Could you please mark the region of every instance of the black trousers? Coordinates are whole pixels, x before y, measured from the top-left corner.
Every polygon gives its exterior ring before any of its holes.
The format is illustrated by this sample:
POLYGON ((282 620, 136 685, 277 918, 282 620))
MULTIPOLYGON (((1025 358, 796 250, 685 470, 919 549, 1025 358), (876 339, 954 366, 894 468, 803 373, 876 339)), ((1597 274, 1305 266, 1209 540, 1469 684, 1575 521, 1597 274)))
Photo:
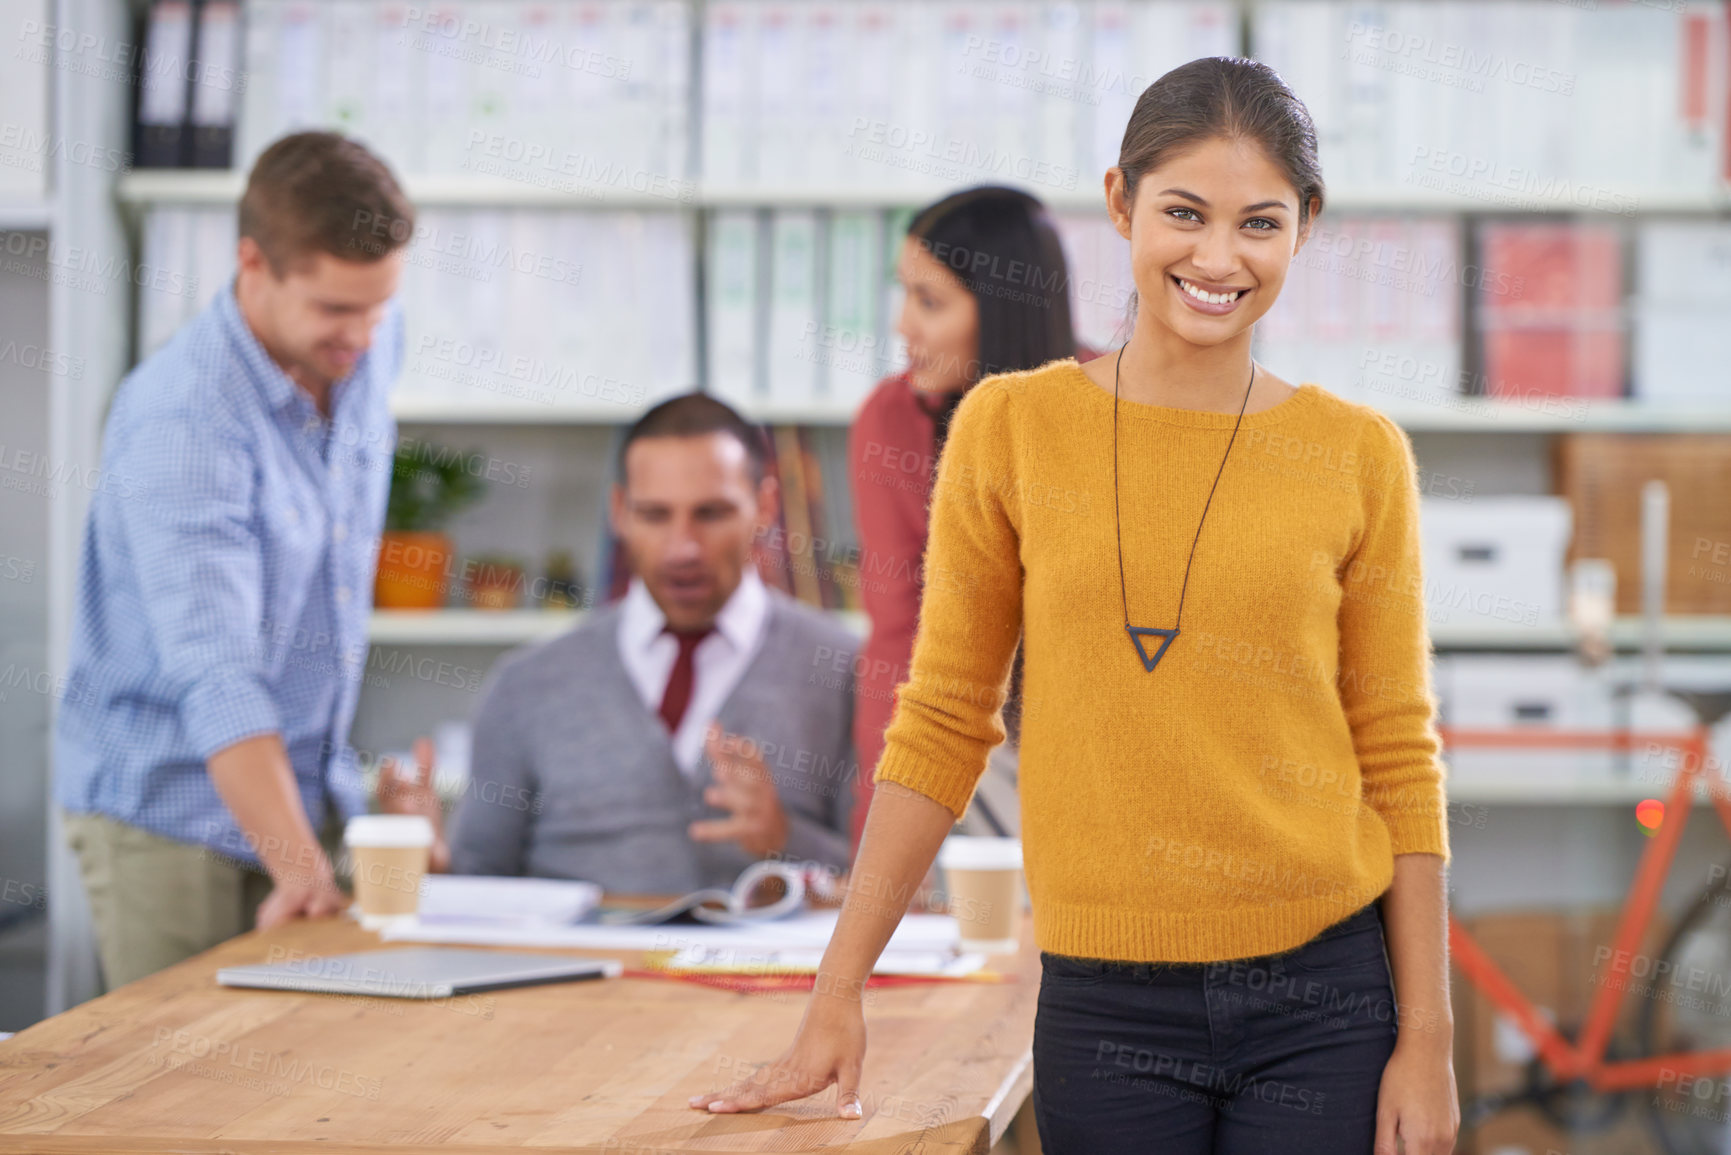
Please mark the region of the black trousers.
POLYGON ((1397 1021, 1380 911, 1374 901, 1292 951, 1223 963, 1130 963, 1080 959, 1044 952, 1034 1038, 1034 1108, 1043 1150, 1049 1155, 1252 1155, 1371 1155, 1380 1080, 1396 1041, 1397 1021))

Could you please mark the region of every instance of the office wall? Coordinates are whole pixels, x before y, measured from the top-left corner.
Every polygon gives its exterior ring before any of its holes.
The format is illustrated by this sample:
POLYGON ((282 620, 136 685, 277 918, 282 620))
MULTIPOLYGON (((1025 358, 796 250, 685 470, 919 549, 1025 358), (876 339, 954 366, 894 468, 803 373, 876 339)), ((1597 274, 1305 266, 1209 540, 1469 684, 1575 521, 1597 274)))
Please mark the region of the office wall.
POLYGON ((53 355, 42 356, 48 341, 48 285, 45 266, 9 261, 0 263, 0 494, 0 1031, 16 1030, 41 1016, 46 922, 44 915, 48 715, 53 682, 48 663, 48 583, 44 573, 51 501, 34 464, 48 453, 48 392, 57 379, 56 366, 70 366, 53 355))

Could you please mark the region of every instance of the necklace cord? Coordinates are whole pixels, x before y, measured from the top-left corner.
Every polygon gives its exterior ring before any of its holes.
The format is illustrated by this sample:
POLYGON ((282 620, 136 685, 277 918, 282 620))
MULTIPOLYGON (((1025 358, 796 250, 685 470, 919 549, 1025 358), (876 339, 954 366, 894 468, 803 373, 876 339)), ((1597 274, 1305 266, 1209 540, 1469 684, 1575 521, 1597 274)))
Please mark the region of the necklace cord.
MULTIPOLYGON (((1256 366, 1252 358, 1251 373, 1239 413, 1204 506, 1186 563, 1173 630, 1179 629, 1189 575, 1196 547, 1213 497, 1243 418, 1254 383, 1256 366)), ((1121 519, 1119 501, 1117 437, 1118 417, 1119 385, 1124 348, 1120 347, 1115 361, 1113 435, 1114 501, 1115 528, 1120 575, 1121 594, 1126 628, 1130 626, 1128 610, 1121 537, 1121 519)))

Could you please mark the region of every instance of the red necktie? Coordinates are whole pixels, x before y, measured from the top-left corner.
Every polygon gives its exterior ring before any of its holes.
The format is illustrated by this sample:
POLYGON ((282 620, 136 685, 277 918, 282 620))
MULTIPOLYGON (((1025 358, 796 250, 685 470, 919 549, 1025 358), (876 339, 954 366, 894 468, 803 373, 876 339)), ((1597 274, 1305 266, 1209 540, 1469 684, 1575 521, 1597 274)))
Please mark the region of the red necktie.
POLYGON ((679 651, 665 690, 659 713, 670 734, 676 734, 692 695, 694 676, 694 651, 700 641, 715 630, 713 625, 700 630, 682 631, 666 626, 662 632, 672 634, 679 643, 679 651))

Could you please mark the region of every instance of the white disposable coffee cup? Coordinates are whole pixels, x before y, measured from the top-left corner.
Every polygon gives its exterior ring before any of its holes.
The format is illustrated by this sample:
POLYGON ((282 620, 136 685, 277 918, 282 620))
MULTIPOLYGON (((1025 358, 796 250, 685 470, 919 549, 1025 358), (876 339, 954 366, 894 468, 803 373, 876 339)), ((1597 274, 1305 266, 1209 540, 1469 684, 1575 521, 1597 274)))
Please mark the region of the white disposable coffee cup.
POLYGON ((417 912, 422 883, 426 873, 435 831, 426 817, 407 815, 364 815, 349 819, 343 839, 351 851, 353 884, 362 925, 372 930, 413 918, 417 912))
POLYGON ((990 954, 1015 953, 1020 944, 1022 869, 1022 849, 1020 839, 954 835, 945 840, 938 855, 938 865, 944 871, 951 915, 958 921, 962 950, 990 954))

